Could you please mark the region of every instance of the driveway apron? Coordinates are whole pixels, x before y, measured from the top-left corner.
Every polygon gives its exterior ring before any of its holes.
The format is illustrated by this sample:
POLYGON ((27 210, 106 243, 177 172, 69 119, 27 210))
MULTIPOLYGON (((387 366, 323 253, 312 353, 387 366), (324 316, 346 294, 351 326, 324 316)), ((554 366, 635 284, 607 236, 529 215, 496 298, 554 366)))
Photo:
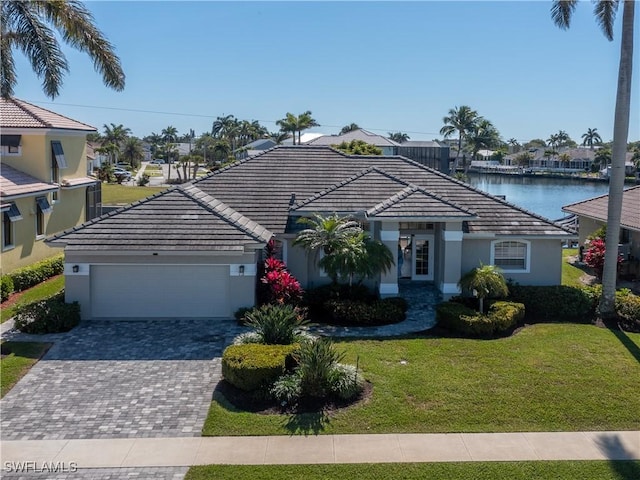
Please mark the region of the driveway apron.
POLYGON ((29 440, 199 436, 210 405, 212 394, 221 374, 220 359, 223 349, 240 330, 233 320, 203 319, 151 320, 132 320, 86 321, 69 333, 50 336, 19 335, 15 340, 54 341, 53 347, 1 401, 1 439, 6 440, 29 440))

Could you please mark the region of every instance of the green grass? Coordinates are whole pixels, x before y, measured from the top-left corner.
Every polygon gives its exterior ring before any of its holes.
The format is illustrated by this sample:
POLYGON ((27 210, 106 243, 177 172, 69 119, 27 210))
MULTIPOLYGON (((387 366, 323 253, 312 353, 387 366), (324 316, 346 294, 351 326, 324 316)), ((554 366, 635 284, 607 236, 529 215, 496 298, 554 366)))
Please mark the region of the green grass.
POLYGON ((102 202, 107 205, 116 204, 129 204, 145 198, 161 191, 166 190, 166 187, 149 187, 127 186, 115 184, 102 184, 102 202))
POLYGON ((539 324, 526 328, 512 337, 495 340, 477 340, 446 338, 425 338, 338 341, 337 347, 347 351, 345 362, 355 364, 357 356, 364 375, 373 385, 373 395, 365 402, 332 414, 264 415, 238 411, 216 391, 203 431, 203 435, 273 435, 319 433, 335 434, 358 433, 395 433, 619 430, 640 429, 640 363, 640 334, 617 333, 590 325, 562 324, 539 324))
POLYGON ((371 464, 307 465, 218 465, 191 467, 184 480, 248 480, 252 479, 267 480, 322 480, 344 478, 351 478, 361 480, 451 480, 495 480, 499 479, 522 480, 631 480, 640 478, 640 461, 530 461, 526 462, 481 462, 435 463, 371 464))
POLYGON ((586 271, 569 263, 569 257, 575 257, 578 253, 578 249, 563 249, 562 278, 562 285, 577 287, 581 287, 585 285, 580 280, 581 277, 586 271))
POLYGON ((47 343, 21 342, 2 342, 2 349, 3 357, 0 361, 0 399, 19 381, 47 350, 52 345, 47 343), (5 356, 5 352, 10 352, 5 356))
POLYGON ((59 275, 43 282, 29 289, 22 292, 18 302, 7 308, 3 307, 0 313, 0 323, 3 323, 10 318, 14 316, 18 305, 24 303, 29 303, 50 297, 63 289, 65 280, 63 275, 59 275))

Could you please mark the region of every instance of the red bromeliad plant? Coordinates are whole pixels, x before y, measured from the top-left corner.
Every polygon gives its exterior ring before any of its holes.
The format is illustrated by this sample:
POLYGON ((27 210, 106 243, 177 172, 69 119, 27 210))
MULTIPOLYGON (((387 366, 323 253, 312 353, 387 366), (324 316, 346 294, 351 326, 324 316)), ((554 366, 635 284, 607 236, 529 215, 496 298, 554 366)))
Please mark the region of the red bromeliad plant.
POLYGON ((267 286, 269 290, 269 303, 290 304, 298 304, 302 298, 303 290, 297 280, 286 268, 284 262, 275 258, 271 257, 266 259, 264 264, 265 274, 260 281, 267 286))

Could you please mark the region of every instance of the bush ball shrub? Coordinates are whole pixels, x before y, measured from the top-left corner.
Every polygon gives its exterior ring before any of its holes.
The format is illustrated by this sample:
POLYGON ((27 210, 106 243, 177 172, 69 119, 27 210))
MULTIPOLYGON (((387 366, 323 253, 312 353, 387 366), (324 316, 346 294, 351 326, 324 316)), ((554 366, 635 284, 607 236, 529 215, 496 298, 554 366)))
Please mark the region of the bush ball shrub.
POLYGON ((25 333, 36 334, 57 333, 69 331, 80 323, 80 307, 78 302, 69 303, 65 303, 64 298, 64 291, 46 299, 18 306, 15 316, 15 327, 19 330, 25 333))
POLYGON ((241 390, 252 391, 271 384, 286 372, 287 366, 293 363, 292 355, 300 346, 296 344, 288 345, 241 344, 243 345, 231 345, 225 349, 222 359, 222 375, 225 380, 241 390))
POLYGON ((1 278, 1 300, 2 302, 6 301, 14 290, 14 286, 13 281, 11 277, 7 275, 3 275, 1 278))

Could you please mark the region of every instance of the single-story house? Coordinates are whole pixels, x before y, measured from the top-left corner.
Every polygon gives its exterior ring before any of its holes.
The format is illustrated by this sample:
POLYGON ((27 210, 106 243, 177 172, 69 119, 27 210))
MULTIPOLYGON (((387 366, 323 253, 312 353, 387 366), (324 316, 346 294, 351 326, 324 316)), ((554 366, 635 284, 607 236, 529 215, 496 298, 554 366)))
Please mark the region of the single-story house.
POLYGON ((507 277, 522 284, 549 285, 561 283, 562 242, 574 236, 568 229, 402 156, 350 156, 330 148, 301 145, 276 147, 221 169, 201 179, 175 187, 50 238, 49 244, 65 248, 66 300, 80 302, 84 319, 111 317, 230 317, 237 308, 254 305, 257 267, 264 246, 273 237, 281 257, 305 289, 329 282, 327 275, 317 267, 318 256, 292 244, 302 226, 296 220, 316 213, 348 215, 358 220, 368 232, 395 253, 401 245, 409 253, 400 272, 397 265, 373 282, 382 296, 398 295, 399 275, 410 281, 430 281, 447 297, 459 293, 458 282, 463 274, 482 263, 499 265, 507 277))
MULTIPOLYGON (((638 263, 640 259, 640 185, 623 190, 623 202, 621 214, 621 222, 619 250, 627 264, 623 267, 638 276, 640 273, 638 263)), ((578 216, 578 224, 579 244, 584 245, 588 237, 607 223, 608 213, 608 195, 603 195, 565 206, 561 209, 568 213, 578 216)))

